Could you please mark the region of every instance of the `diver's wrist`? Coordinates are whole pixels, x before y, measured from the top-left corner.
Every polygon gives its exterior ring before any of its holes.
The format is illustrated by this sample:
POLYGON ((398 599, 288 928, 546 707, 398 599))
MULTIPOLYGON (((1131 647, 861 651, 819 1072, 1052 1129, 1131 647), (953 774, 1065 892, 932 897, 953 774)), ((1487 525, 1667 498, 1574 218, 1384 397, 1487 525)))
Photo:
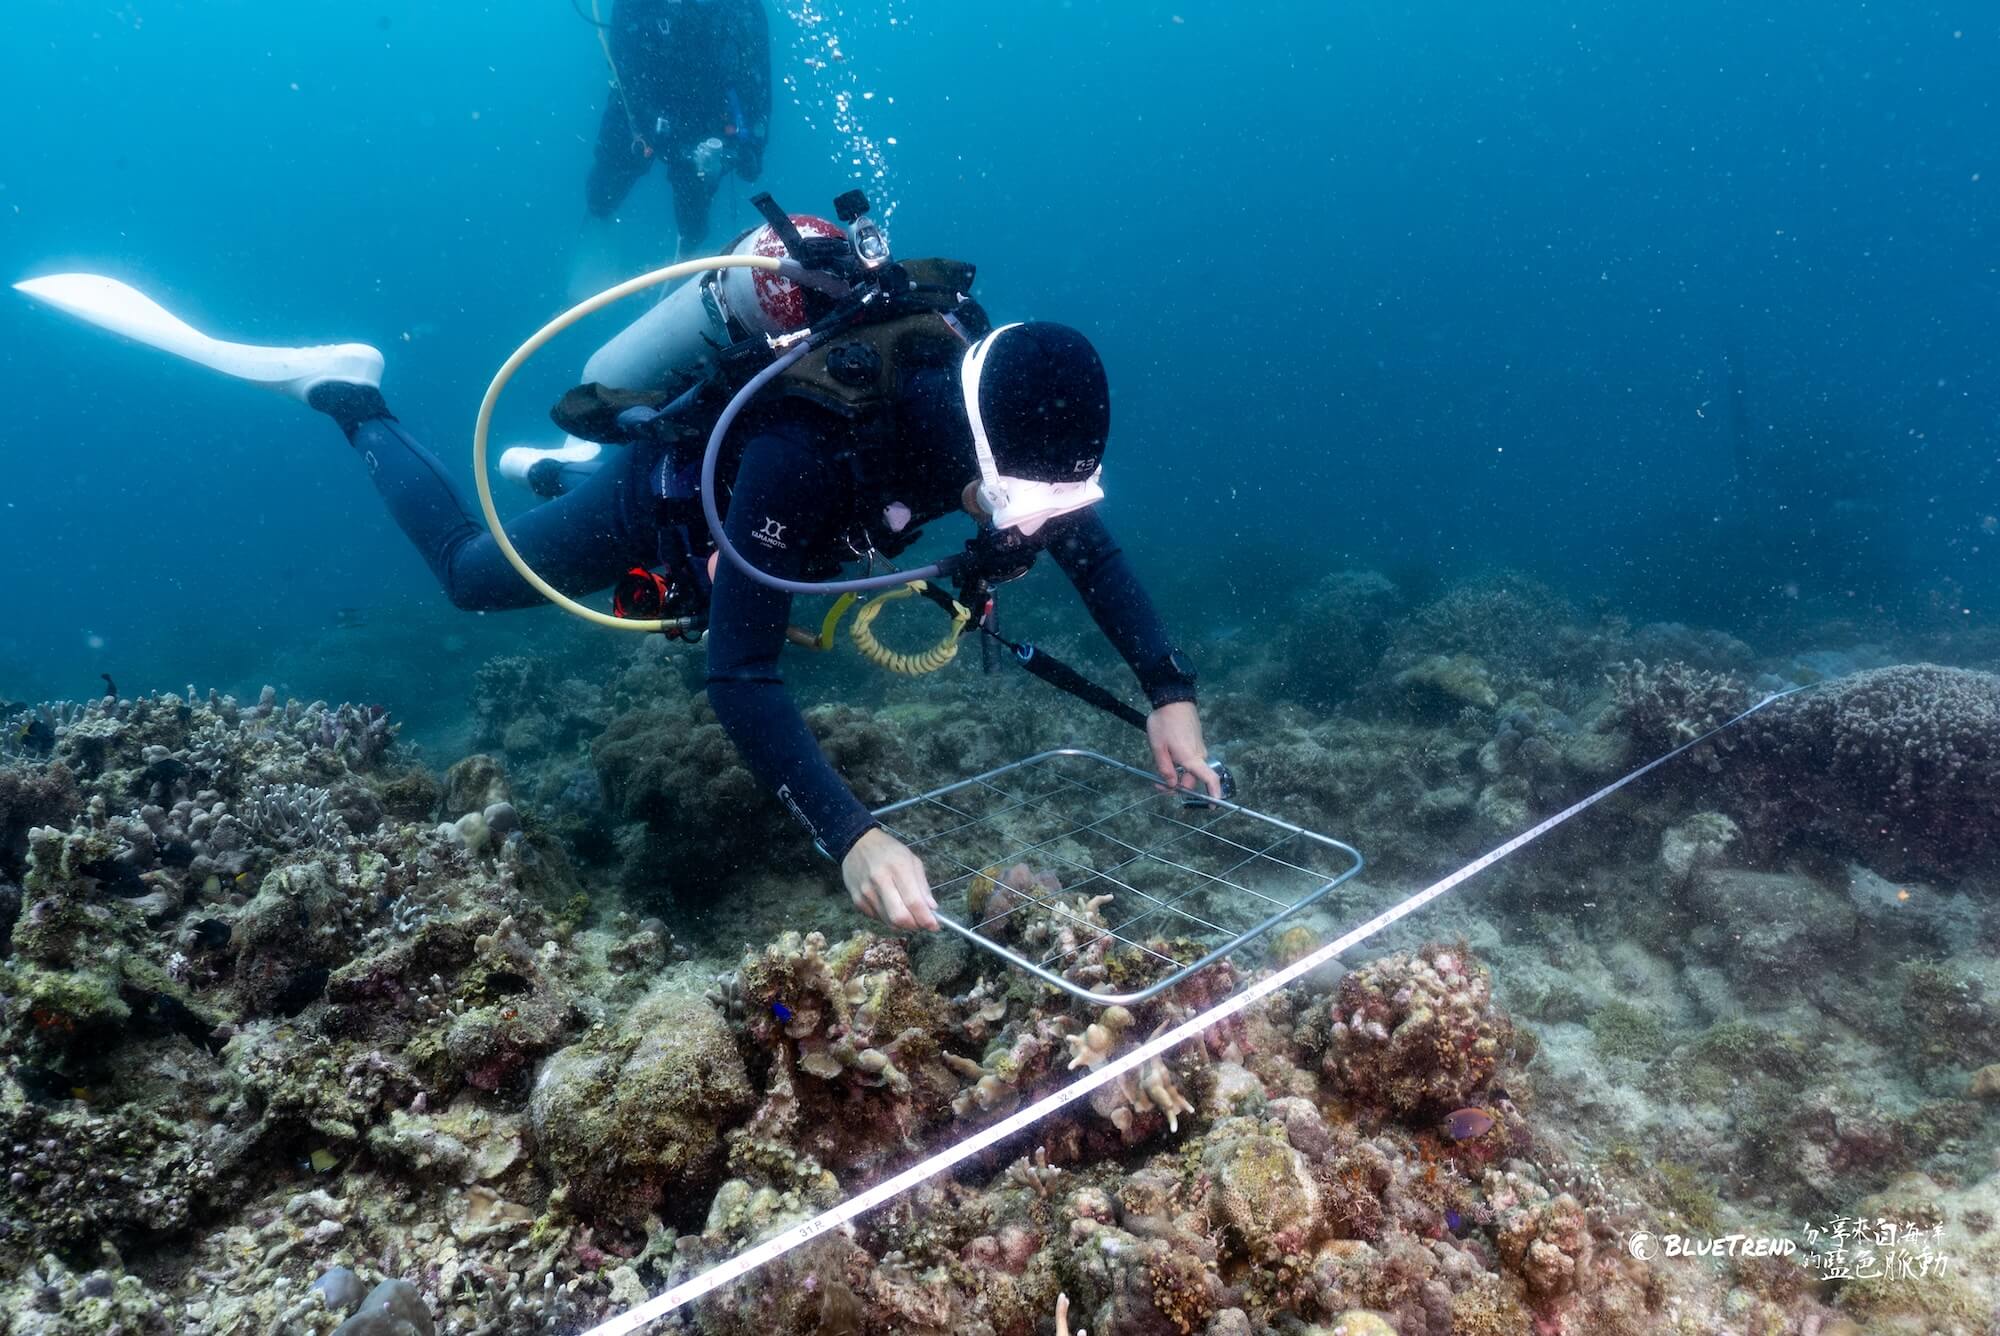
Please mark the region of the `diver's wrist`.
POLYGON ((1171 649, 1140 673, 1142 688, 1154 709, 1170 703, 1193 702, 1196 698, 1197 675, 1191 659, 1180 649, 1171 649))

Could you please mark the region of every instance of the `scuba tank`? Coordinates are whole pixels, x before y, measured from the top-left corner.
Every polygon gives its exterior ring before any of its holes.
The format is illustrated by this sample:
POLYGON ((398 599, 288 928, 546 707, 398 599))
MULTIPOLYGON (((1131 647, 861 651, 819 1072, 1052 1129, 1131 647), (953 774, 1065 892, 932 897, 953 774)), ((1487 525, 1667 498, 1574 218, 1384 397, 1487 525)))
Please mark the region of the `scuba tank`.
MULTIPOLYGON (((614 390, 679 392, 714 377, 720 369, 719 351, 746 339, 773 340, 806 328, 810 321, 808 290, 789 279, 759 270, 732 268, 704 272, 684 283, 596 351, 584 366, 582 379, 614 390)), ((724 254, 783 258, 788 252, 785 239, 767 222, 741 235, 724 254)), ((800 236, 845 242, 846 234, 837 224, 809 215, 793 215, 788 221, 800 236)))
MULTIPOLYGON (((889 409, 906 372, 925 366, 956 365, 966 347, 990 328, 985 313, 969 295, 975 266, 944 259, 897 261, 862 192, 853 189, 834 201, 842 225, 809 215, 789 215, 766 193, 752 199, 766 222, 737 239, 726 254, 670 266, 599 294, 558 317, 516 351, 488 389, 474 433, 474 465, 483 513, 504 556, 538 592, 572 613, 602 625, 694 635, 705 626, 709 575, 730 470, 719 467, 721 441, 738 412, 768 386, 773 395, 796 396, 846 419, 841 450, 857 470, 894 423, 889 409), (651 447, 650 487, 663 527, 658 560, 667 587, 620 598, 628 613, 659 603, 677 609, 673 617, 606 615, 577 603, 539 578, 508 542, 486 482, 486 444, 495 400, 517 367, 556 334, 592 312, 645 286, 686 276, 687 281, 590 356, 584 378, 550 413, 580 457, 545 466, 538 457, 569 451, 522 451, 507 474, 556 496, 601 462, 589 445, 651 447)), ((914 529, 881 536, 881 553, 892 556, 918 536, 914 529)), ((906 582, 891 573, 868 581, 885 587, 906 582)))

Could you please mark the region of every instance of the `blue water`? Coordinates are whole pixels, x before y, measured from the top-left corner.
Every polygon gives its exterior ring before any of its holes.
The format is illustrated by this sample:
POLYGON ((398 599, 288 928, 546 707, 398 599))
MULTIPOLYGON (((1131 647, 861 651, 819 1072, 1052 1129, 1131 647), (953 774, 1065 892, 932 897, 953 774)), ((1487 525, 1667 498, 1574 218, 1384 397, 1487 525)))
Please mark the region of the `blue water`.
MULTIPOLYGON (((818 209, 856 173, 884 199, 900 251, 972 257, 995 315, 1065 319, 1101 341, 1116 389, 1111 519, 1151 569, 1177 571, 1178 603, 1264 575, 1282 591, 1334 564, 1459 571, 1511 564, 1633 616, 1684 615, 1802 640, 1845 605, 1911 633, 1990 627, 1995 611, 2000 412, 1995 349, 1999 16, 1990 4, 1741 3, 1385 6, 1338 3, 783 4, 772 7, 781 94, 764 181, 794 210, 818 209), (1735 359, 1760 455, 1754 488, 1741 478, 1726 367, 1735 359), (844 132, 827 99, 845 89, 861 130, 844 132), (807 69, 831 31, 845 59, 807 69)), ((593 34, 564 0, 469 3, 10 0, 0 59, 0 270, 9 278, 76 268, 124 276, 215 333, 277 342, 362 338, 386 349, 397 411, 461 471, 474 407, 494 367, 563 301, 605 77, 593 34)), ((88 695, 107 670, 127 689, 283 678, 297 694, 461 696, 457 677, 515 635, 551 634, 548 615, 474 619, 446 610, 334 431, 297 407, 76 327, 7 293, 1 301, 0 696, 88 695), (330 630, 345 606, 368 626, 330 630)), ((502 409, 511 437, 546 433, 543 411, 594 344, 581 332, 532 368, 502 409)), ((664 185, 652 179, 625 206, 631 236, 652 222, 672 248, 664 185)), ((735 185, 715 229, 751 218, 735 185)))

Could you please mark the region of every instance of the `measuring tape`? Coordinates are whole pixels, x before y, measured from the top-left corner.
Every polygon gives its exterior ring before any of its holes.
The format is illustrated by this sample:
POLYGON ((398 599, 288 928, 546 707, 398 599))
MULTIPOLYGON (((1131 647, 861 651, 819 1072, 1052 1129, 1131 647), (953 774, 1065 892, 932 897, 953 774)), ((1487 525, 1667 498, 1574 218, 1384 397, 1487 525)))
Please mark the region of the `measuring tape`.
POLYGON ((1097 1068, 1094 1072, 832 1208, 587 1331, 583 1336, 626 1336, 708 1294, 753 1273, 771 1261, 893 1199, 1103 1087, 1211 1027, 1234 1016, 1453 890, 1459 885, 1659 767, 1785 697, 1810 688, 1800 687, 1771 694, 1737 715, 1567 807, 1319 949, 1216 1005, 1097 1068))

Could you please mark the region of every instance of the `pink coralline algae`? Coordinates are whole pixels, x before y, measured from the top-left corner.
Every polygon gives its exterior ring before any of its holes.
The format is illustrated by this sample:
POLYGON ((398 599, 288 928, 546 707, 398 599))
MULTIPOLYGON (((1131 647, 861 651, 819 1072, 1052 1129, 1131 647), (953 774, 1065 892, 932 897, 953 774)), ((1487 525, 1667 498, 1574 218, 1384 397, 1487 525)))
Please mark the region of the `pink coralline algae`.
POLYGON ((1463 949, 1432 945, 1412 954, 1398 954, 1374 961, 1344 977, 1326 1012, 1323 1069, 1351 1099, 1384 1107, 1403 1117, 1442 1113, 1469 1102, 1491 1079, 1513 1042, 1512 1024, 1493 1007, 1487 970, 1469 960, 1463 949))

